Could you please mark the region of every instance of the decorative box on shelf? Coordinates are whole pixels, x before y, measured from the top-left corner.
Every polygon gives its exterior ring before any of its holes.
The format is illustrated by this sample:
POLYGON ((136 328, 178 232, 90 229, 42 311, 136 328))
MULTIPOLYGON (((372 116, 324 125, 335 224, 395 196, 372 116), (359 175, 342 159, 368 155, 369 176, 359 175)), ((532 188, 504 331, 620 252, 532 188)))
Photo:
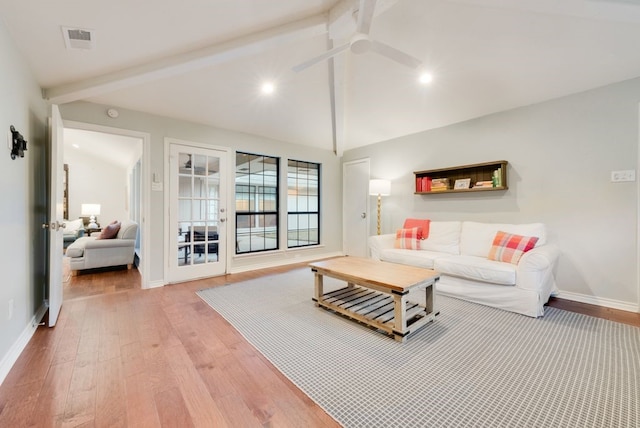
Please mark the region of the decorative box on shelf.
POLYGON ((415 194, 456 193, 485 191, 508 190, 507 177, 507 168, 508 162, 504 160, 497 161, 419 171, 414 171, 415 181, 415 194))

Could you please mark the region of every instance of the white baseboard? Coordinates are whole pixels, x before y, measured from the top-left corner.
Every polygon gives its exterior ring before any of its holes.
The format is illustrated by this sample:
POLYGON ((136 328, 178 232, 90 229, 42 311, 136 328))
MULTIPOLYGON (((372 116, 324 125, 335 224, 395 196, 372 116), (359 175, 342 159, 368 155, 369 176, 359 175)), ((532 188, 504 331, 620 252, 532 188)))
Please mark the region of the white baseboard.
POLYGON ((47 307, 44 303, 32 318, 19 337, 9 350, 0 363, 0 385, 3 383, 6 377, 36 331, 38 325, 46 313, 47 307))
POLYGON ((148 289, 162 287, 166 284, 164 280, 158 280, 154 281, 150 281, 145 288, 146 289, 148 289))
POLYGON ((636 303, 634 303, 586 295, 578 293, 568 292, 561 290, 556 297, 569 300, 600 306, 631 312, 640 312, 640 306, 636 303))
POLYGON ((303 257, 299 257, 283 260, 266 262, 262 263, 257 263, 249 265, 236 267, 230 269, 229 273, 240 273, 260 269, 270 268, 289 265, 292 264, 309 262, 320 259, 334 257, 342 256, 343 252, 330 252, 332 253, 315 254, 303 257))

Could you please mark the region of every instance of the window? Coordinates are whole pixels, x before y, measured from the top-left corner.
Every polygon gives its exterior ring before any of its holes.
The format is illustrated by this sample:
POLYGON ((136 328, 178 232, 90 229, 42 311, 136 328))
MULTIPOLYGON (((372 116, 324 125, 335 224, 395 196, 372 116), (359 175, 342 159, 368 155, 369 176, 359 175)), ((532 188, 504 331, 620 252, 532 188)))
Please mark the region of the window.
POLYGON ((236 175, 235 179, 236 197, 236 254, 240 254, 279 249, 278 230, 278 178, 279 174, 278 169, 279 159, 275 157, 236 152, 236 175))
POLYGON ((316 163, 289 160, 287 173, 288 191, 287 206, 288 210, 287 225, 287 239, 289 248, 308 246, 319 244, 319 207, 320 165, 316 163))

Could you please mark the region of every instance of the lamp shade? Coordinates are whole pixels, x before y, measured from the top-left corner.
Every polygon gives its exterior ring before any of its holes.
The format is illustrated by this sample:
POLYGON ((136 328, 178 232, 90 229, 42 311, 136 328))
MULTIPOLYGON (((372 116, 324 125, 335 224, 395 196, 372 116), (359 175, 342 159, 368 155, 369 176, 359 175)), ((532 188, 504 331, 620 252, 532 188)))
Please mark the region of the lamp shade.
POLYGON ((81 204, 81 215, 86 216, 96 215, 100 215, 101 205, 99 204, 81 204))
POLYGON ((369 185, 369 195, 381 195, 383 196, 390 195, 390 188, 391 184, 389 180, 381 179, 371 179, 369 185))

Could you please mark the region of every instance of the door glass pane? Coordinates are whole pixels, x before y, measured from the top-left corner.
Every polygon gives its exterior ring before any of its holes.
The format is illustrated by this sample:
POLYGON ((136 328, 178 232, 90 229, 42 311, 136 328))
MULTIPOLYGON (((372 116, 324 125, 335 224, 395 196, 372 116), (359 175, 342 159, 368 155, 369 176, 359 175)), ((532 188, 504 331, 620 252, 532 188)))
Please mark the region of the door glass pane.
POLYGON ((178 201, 178 221, 188 221, 192 219, 191 212, 191 200, 189 199, 182 199, 178 201))
POLYGON ((205 201, 199 200, 194 200, 192 201, 193 205, 193 211, 192 216, 193 220, 204 220, 206 219, 205 212, 205 201))
POLYGON ((191 177, 189 176, 179 176, 178 191, 178 196, 182 198, 183 197, 191 197, 192 195, 191 177))
POLYGON ((219 215, 220 179, 219 173, 220 167, 219 157, 202 155, 191 153, 181 153, 179 157, 178 194, 178 221, 177 226, 178 266, 190 266, 218 261, 218 236, 217 231, 219 215))

